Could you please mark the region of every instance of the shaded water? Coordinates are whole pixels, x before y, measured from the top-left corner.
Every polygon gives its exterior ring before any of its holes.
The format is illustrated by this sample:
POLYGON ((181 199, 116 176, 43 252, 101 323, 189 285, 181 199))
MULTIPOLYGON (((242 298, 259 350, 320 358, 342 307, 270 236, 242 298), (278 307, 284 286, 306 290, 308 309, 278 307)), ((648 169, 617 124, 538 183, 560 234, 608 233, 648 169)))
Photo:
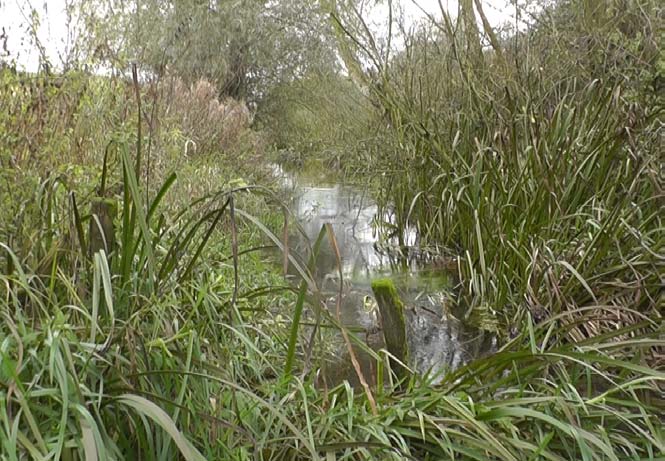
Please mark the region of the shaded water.
MULTIPOLYGON (((390 277, 394 282, 406 307, 407 331, 411 361, 410 365, 420 373, 431 373, 440 377, 445 371, 457 368, 470 358, 485 351, 491 346, 479 331, 466 327, 452 315, 453 309, 455 275, 449 268, 442 267, 441 259, 420 257, 415 247, 416 235, 412 232, 404 238, 412 251, 396 251, 395 242, 380 242, 377 231, 377 220, 389 220, 389 216, 379 216, 379 208, 365 188, 306 176, 289 174, 276 165, 273 170, 285 189, 290 191, 292 211, 304 231, 304 235, 299 233, 290 238, 290 247, 297 253, 304 254, 306 249, 313 244, 324 224, 330 224, 335 235, 341 258, 343 294, 340 301, 340 321, 346 326, 363 332, 368 344, 375 349, 383 347, 378 310, 371 291, 371 280, 378 277, 390 277)), ((340 286, 337 258, 331 245, 326 240, 317 256, 315 279, 325 297, 330 311, 334 313, 340 286)), ((325 377, 334 383, 346 378, 353 383, 357 381, 340 337, 337 346, 341 359, 329 367, 325 377)), ((356 351, 365 376, 374 376, 373 364, 367 354, 356 351)))

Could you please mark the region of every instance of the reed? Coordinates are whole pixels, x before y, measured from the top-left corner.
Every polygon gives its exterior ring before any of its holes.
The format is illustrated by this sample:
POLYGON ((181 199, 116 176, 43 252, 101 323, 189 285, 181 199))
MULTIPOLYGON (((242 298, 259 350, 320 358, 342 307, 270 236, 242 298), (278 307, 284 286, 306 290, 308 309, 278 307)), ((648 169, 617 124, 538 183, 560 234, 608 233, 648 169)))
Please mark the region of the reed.
MULTIPOLYGON (((245 193, 267 194, 260 188, 243 187, 224 191, 191 203, 182 213, 160 217, 160 202, 174 181, 170 177, 148 207, 134 173, 135 163, 119 145, 125 204, 120 209, 117 245, 111 262, 103 250, 89 258, 83 230, 89 219, 75 200, 55 201, 54 197, 32 201, 45 219, 41 247, 54 256, 36 272, 33 258, 20 257, 3 243, 2 248, 11 269, 1 275, 0 372, 0 452, 5 459, 176 459, 501 459, 654 459, 665 450, 662 356, 662 322, 632 309, 598 305, 562 312, 536 324, 528 317, 519 334, 492 357, 473 362, 433 385, 427 377, 411 376, 380 389, 358 392, 346 383, 333 388, 315 387, 316 373, 324 356, 307 365, 310 343, 297 319, 306 304, 317 310, 317 292, 306 265, 282 246, 286 259, 301 272, 303 283, 296 300, 294 289, 280 288, 278 275, 266 278, 261 256, 253 251, 250 225, 278 246, 284 243, 255 215, 230 204, 245 193), (605 313, 639 320, 624 327, 572 341, 580 327, 606 320, 605 313), (72 227, 50 216, 63 217, 67 209, 74 210, 72 227), (295 307, 293 312, 271 308, 277 303, 295 307)), ((382 373, 392 374, 388 355, 375 355, 379 364, 374 382, 383 382, 382 373)), ((320 324, 336 325, 334 317, 321 310, 320 324)), ((348 340, 362 343, 348 331, 348 340)))
MULTIPOLYGON (((572 1, 545 17, 559 20, 510 41, 501 60, 488 51, 470 62, 455 51, 464 48, 464 37, 409 42, 405 52, 392 58, 371 96, 381 112, 356 114, 363 126, 375 119, 374 139, 363 138, 361 160, 338 153, 352 171, 368 165, 376 175, 379 198, 395 218, 383 228, 398 235, 414 225, 423 244, 444 246, 457 255, 459 302, 470 320, 481 311, 499 325, 501 349, 440 378, 391 369, 391 355, 372 351, 324 308, 312 273, 317 251, 326 237, 337 248, 329 226, 324 227, 304 260, 288 251, 289 230, 298 231, 284 206, 264 187, 246 185, 235 170, 219 175, 220 162, 186 165, 177 173, 145 174, 167 162, 155 152, 180 152, 182 137, 170 147, 143 118, 145 95, 136 78, 132 88, 116 81, 110 93, 99 90, 101 79, 86 80, 102 95, 99 106, 82 97, 71 107, 65 90, 38 90, 38 97, 53 93, 67 115, 93 113, 99 118, 67 117, 82 141, 75 152, 83 173, 66 161, 61 142, 75 142, 64 130, 44 131, 44 123, 57 119, 55 110, 41 121, 33 112, 0 114, 1 162, 15 162, 1 173, 0 268, 0 459, 121 460, 223 459, 252 460, 658 460, 665 454, 665 336, 662 314, 663 258, 662 187, 659 178, 662 105, 637 76, 650 47, 592 47, 583 53, 560 47, 579 36, 581 30, 597 39, 617 40, 612 31, 637 37, 644 16, 654 13, 655 3, 645 0, 623 15, 608 7, 609 21, 593 20, 572 1), (376 359, 376 376, 361 377, 362 391, 345 382, 330 389, 318 374, 332 357, 322 328, 341 329, 348 350, 363 346, 376 359), (282 269, 294 268, 302 281, 298 289, 284 282, 278 267, 265 259, 266 242, 282 251, 282 269), (560 58, 535 45, 556 42, 560 58)), ((30 97, 14 92, 1 94, 17 112, 30 97)), ((256 163, 243 159, 242 171, 256 169, 256 163)), ((369 103, 345 105, 345 115, 369 103)), ((233 126, 244 132, 245 119, 233 126)))
POLYGON ((657 76, 657 57, 649 45, 655 36, 632 37, 626 24, 636 31, 656 17, 658 9, 653 2, 645 2, 641 9, 593 11, 562 2, 542 14, 543 21, 522 34, 507 38, 501 45, 511 58, 487 50, 479 62, 459 53, 467 40, 463 33, 446 33, 436 29, 407 37, 407 48, 387 63, 372 89, 375 102, 381 107, 383 127, 366 170, 373 172, 385 211, 393 217, 384 227, 399 237, 415 227, 422 245, 447 247, 459 256, 460 303, 470 311, 489 308, 504 326, 521 325, 527 312, 539 319, 582 307, 608 304, 657 314, 663 279, 663 197, 661 165, 663 103, 647 80, 631 80, 634 73, 657 76), (603 15, 602 29, 635 44, 635 54, 629 57, 598 42, 581 55, 574 49, 561 50, 548 44, 579 40, 595 31, 575 29, 576 24, 598 25, 591 15, 603 15), (615 64, 599 71, 595 63, 602 59, 615 64))

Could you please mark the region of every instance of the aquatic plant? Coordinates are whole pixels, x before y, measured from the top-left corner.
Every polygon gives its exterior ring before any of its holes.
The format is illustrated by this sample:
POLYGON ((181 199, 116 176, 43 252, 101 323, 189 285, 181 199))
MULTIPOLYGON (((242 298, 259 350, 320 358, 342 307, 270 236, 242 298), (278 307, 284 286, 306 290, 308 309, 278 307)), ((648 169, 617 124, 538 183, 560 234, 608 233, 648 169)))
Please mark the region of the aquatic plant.
MULTIPOLYGON (((354 332, 340 327, 336 313, 321 308, 320 295, 309 270, 326 238, 336 255, 340 293, 343 285, 335 236, 324 227, 303 261, 290 251, 287 238, 294 225, 281 205, 265 208, 272 198, 264 188, 246 185, 237 169, 256 170, 256 162, 237 160, 231 172, 214 163, 172 163, 180 175, 167 172, 168 160, 180 157, 185 143, 176 126, 162 139, 141 106, 149 101, 135 71, 133 85, 101 78, 85 79, 100 98, 80 96, 80 86, 37 88, 35 102, 28 93, 0 92, 12 109, 0 114, 2 177, 0 250, 0 459, 116 460, 120 459, 393 460, 657 460, 665 453, 665 337, 662 313, 663 235, 659 148, 662 109, 648 89, 639 61, 650 54, 651 29, 639 26, 644 15, 653 13, 655 2, 642 0, 617 13, 618 2, 575 23, 578 2, 562 2, 561 21, 515 38, 515 49, 504 46, 502 59, 476 45, 472 63, 458 55, 472 31, 411 47, 378 74, 382 83, 373 88, 379 122, 360 159, 382 175, 376 189, 396 218, 391 230, 397 233, 416 225, 423 243, 443 244, 457 254, 459 304, 469 315, 493 316, 504 337, 499 351, 443 376, 421 376, 390 368, 395 358, 385 351, 367 351, 376 361, 375 376, 364 375, 354 364, 362 389, 345 382, 332 388, 322 378, 330 357, 323 329, 339 329, 349 351, 367 346, 354 332), (561 56, 543 53, 543 71, 526 45, 547 42, 571 47, 561 56), (56 92, 53 112, 21 111, 56 92), (279 269, 260 252, 267 243, 283 252, 279 269), (292 267, 300 273, 300 286, 286 284, 279 271, 292 267), (605 38, 615 45, 628 36, 627 46, 589 46, 605 38)), ((358 114, 363 124, 377 114, 358 114)))
MULTIPOLYGON (((656 91, 661 58, 652 46, 657 38, 650 26, 660 12, 655 2, 647 1, 622 9, 617 2, 609 2, 607 9, 561 1, 545 8, 526 31, 507 36, 479 55, 461 52, 474 47, 464 14, 454 20, 443 10, 441 18, 407 36, 405 48, 392 54, 390 60, 371 46, 378 42, 363 26, 363 17, 347 5, 333 11, 341 42, 352 54, 346 61, 363 60, 375 63, 375 72, 364 75, 363 81, 378 107, 375 148, 352 166, 371 175, 390 221, 384 229, 398 238, 417 228, 420 245, 442 246, 457 255, 460 303, 472 316, 474 310, 490 311, 506 332, 521 326, 528 312, 537 320, 582 307, 613 305, 659 316, 663 266, 663 195, 661 167, 663 101, 656 91), (583 52, 572 45, 563 49, 551 43, 573 44, 588 43, 583 52), (597 37, 601 32, 609 36, 593 43, 583 42, 589 34, 597 37), (614 46, 621 40, 633 53, 614 46)), ((617 328, 631 322, 628 315, 614 316, 617 328)), ((473 15, 470 1, 460 8, 473 15)))

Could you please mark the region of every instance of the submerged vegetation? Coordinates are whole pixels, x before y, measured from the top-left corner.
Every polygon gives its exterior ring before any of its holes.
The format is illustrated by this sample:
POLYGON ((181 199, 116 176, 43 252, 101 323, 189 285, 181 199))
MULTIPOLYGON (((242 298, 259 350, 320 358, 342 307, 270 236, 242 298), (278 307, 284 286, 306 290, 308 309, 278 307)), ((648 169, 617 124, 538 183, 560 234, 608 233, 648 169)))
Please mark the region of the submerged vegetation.
POLYGON ((121 1, 108 11, 93 0, 73 2, 85 25, 77 51, 81 62, 56 76, 46 66, 35 75, 15 69, 8 60, 0 73, 0 459, 114 460, 119 459, 394 460, 656 460, 665 457, 665 387, 663 131, 665 66, 662 7, 655 0, 545 1, 520 30, 497 31, 488 24, 481 1, 462 0, 457 16, 443 11, 409 30, 392 2, 387 2, 389 26, 377 32, 366 21, 365 2, 258 2, 242 7, 236 22, 224 2, 168 2, 169 8, 147 0, 140 9, 121 1), (285 164, 333 168, 338 174, 362 179, 390 218, 377 226, 383 241, 406 247, 405 235, 415 231, 420 247, 438 250, 455 270, 458 320, 483 325, 499 338, 499 349, 441 377, 412 375, 386 351, 367 348, 362 334, 342 327, 334 311, 326 309, 314 276, 316 256, 326 244, 339 254, 330 226, 325 226, 305 258, 289 250, 289 235, 299 227, 270 184, 268 162, 276 159, 285 164), (329 385, 322 376, 331 354, 324 330, 340 330, 361 386, 329 385), (354 347, 376 359, 375 376, 365 376, 355 362, 354 347), (265 255, 267 246, 280 250, 278 263, 265 255), (81 70, 96 65, 111 72, 93 74, 81 70), (217 55, 210 54, 212 40, 225 44, 217 55), (289 269, 298 273, 297 285, 283 275, 289 269))

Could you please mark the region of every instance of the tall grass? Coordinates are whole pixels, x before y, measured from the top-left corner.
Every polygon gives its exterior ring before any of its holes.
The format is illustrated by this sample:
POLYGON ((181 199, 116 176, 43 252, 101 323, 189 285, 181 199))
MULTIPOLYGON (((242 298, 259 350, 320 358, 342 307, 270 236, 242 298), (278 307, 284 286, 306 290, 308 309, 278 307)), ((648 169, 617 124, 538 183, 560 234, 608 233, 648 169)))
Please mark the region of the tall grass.
MULTIPOLYGON (((443 21, 406 37, 406 48, 382 64, 371 88, 374 101, 381 109, 380 132, 367 170, 374 173, 384 207, 394 215, 387 226, 400 236, 415 227, 422 244, 443 246, 457 254, 461 304, 471 316, 473 310, 490 311, 505 327, 520 326, 527 312, 539 319, 581 307, 610 304, 652 313, 657 312, 663 284, 663 196, 661 168, 663 100, 656 89, 662 77, 653 45, 658 39, 650 25, 658 21, 659 8, 654 2, 646 1, 622 9, 612 1, 605 10, 562 1, 543 11, 529 30, 508 37, 478 58, 461 53, 468 45, 461 17, 452 29, 443 21)), ((617 314, 611 319, 618 325, 624 324, 617 314)), ((369 38, 355 36, 358 43, 369 38)))
MULTIPOLYGON (((444 245, 459 253, 460 300, 470 317, 481 310, 501 319, 504 344, 496 354, 467 364, 434 386, 429 376, 411 376, 399 383, 384 352, 375 353, 378 375, 365 381, 389 384, 359 391, 345 382, 331 389, 320 379, 330 351, 321 327, 340 327, 333 315, 324 310, 311 270, 318 246, 329 234, 323 229, 306 262, 288 250, 288 218, 262 217, 267 191, 236 182, 200 195, 177 188, 176 175, 164 174, 158 187, 147 187, 145 172, 153 130, 142 136, 128 116, 108 125, 114 136, 82 187, 57 171, 45 181, 28 174, 24 183, 3 175, 7 219, 0 223, 0 459, 77 459, 398 460, 656 460, 665 454, 664 340, 662 312, 663 258, 662 192, 658 176, 659 117, 663 110, 649 97, 625 93, 620 79, 544 79, 528 77, 538 69, 518 61, 516 69, 501 67, 485 54, 491 72, 458 58, 450 42, 424 43, 395 58, 375 96, 382 109, 380 159, 366 151, 361 158, 386 175, 379 185, 398 231, 416 225, 422 242, 444 245), (282 250, 284 265, 295 267, 303 281, 299 289, 288 286, 259 250, 267 240, 282 250), (319 330, 303 327, 311 311, 319 330)), ((38 159, 42 143, 7 143, 14 122, 36 123, 4 118, 2 162, 12 148, 38 159)), ((344 340, 362 348, 361 341, 349 331, 344 340)), ((28 168, 18 155, 10 172, 28 168)))
MULTIPOLYGON (((572 328, 563 314, 539 326, 532 326, 497 354, 461 369, 436 386, 416 377, 405 387, 376 390, 377 415, 373 415, 366 398, 345 383, 325 392, 313 388, 313 376, 284 383, 277 379, 285 365, 286 331, 265 310, 242 322, 230 322, 221 307, 229 307, 229 280, 202 276, 183 286, 172 285, 157 298, 147 299, 125 318, 114 314, 117 289, 101 252, 94 260, 92 298, 87 302, 76 297, 76 290, 62 270, 56 282, 64 291, 35 288, 33 276, 18 267, 12 276, 2 276, 2 284, 15 286, 3 299, 0 452, 5 458, 120 459, 140 457, 144 459, 411 459, 656 459, 665 449, 665 435, 662 431, 664 373, 644 364, 655 346, 664 347, 657 323, 649 319, 625 329, 572 345, 565 339, 572 328), (20 288, 25 288, 28 300, 21 301, 20 288)), ((575 318, 582 323, 590 313, 578 312, 575 318)))
MULTIPOLYGON (((306 368, 308 336, 295 317, 306 301, 315 310, 317 293, 306 266, 284 250, 305 281, 297 298, 276 286, 278 278, 256 278, 266 267, 242 238, 247 229, 237 222, 242 217, 279 245, 284 243, 254 216, 230 204, 249 188, 227 190, 194 202, 180 214, 159 217, 160 201, 174 181, 170 177, 150 204, 146 203, 127 146, 118 145, 119 165, 124 177, 117 246, 88 255, 85 226, 92 219, 75 200, 56 201, 53 194, 33 202, 43 218, 53 258, 45 271, 35 271, 34 258, 22 258, 2 243, 9 270, 0 276, 2 290, 0 336, 0 455, 7 459, 259 459, 554 459, 656 459, 664 450, 662 387, 665 377, 657 363, 663 344, 662 323, 632 310, 603 306, 562 313, 536 325, 528 321, 518 336, 492 357, 471 363, 433 386, 425 376, 373 390, 372 399, 345 383, 331 389, 314 386, 321 362, 306 368), (640 322, 572 344, 570 332, 599 319, 599 311, 630 315, 640 322), (68 209, 74 211, 70 220, 49 219, 65 216, 68 209), (287 308, 275 311, 271 305, 286 302, 287 308), (288 306, 295 306, 292 325, 288 306)), ((390 366, 389 357, 379 356, 376 383, 390 366)))
MULTIPOLYGON (((239 293, 237 228, 234 204, 235 196, 252 188, 243 187, 212 194, 189 204, 183 211, 170 217, 160 213, 160 204, 175 181, 175 174, 169 176, 150 203, 145 203, 144 187, 136 175, 141 169, 139 150, 135 160, 129 156, 127 143, 117 142, 106 156, 98 194, 105 198, 112 154, 117 157, 123 185, 120 219, 110 218, 120 229, 106 229, 96 207, 87 215, 77 197, 56 180, 46 180, 26 209, 30 214, 36 208, 39 224, 29 235, 15 234, 17 229, 5 229, 18 243, 36 237, 38 243, 18 253, 2 242, 3 257, 2 292, 2 346, 3 456, 66 459, 116 459, 138 453, 152 453, 156 458, 171 457, 171 442, 186 459, 205 459, 174 424, 181 412, 192 419, 184 404, 190 375, 208 370, 226 370, 212 377, 217 384, 228 382, 248 394, 238 383, 246 379, 257 383, 264 372, 276 377, 278 372, 258 347, 262 341, 272 342, 276 339, 262 332, 258 338, 247 339, 252 327, 243 323, 239 305, 245 298, 239 293), (232 269, 207 276, 196 269, 214 233, 217 252, 230 243, 232 269), (241 348, 249 348, 230 371, 224 356, 241 348), (97 226, 104 237, 104 249, 93 249, 92 235, 97 226), (261 366, 250 367, 240 359, 258 355, 261 366), (170 415, 154 402, 174 404, 170 415), (225 228, 232 238, 220 238, 220 228, 225 228), (162 378, 171 374, 183 379, 179 382, 162 378), (117 245, 112 245, 114 233, 119 235, 117 245), (90 232, 83 231, 89 222, 90 232)), ((214 396, 204 400, 206 407, 215 406, 214 396)), ((211 422, 220 419, 206 410, 211 422)), ((197 389, 190 397, 198 400, 197 389)))
POLYGON ((598 303, 615 303, 646 311, 654 307, 662 281, 662 210, 651 178, 657 165, 650 153, 630 152, 628 140, 620 125, 620 114, 614 110, 614 100, 619 94, 598 87, 595 81, 580 94, 572 93, 557 104, 549 116, 536 108, 524 108, 508 116, 514 121, 510 130, 498 134, 492 122, 481 136, 462 115, 451 127, 451 144, 432 142, 430 154, 413 161, 425 166, 408 170, 400 179, 386 183, 386 197, 394 197, 396 220, 404 226, 415 225, 424 241, 434 242, 455 249, 459 255, 459 269, 467 304, 488 305, 511 316, 518 307, 526 307, 535 315, 551 315, 567 309, 598 303), (506 135, 505 142, 495 139, 506 135))

